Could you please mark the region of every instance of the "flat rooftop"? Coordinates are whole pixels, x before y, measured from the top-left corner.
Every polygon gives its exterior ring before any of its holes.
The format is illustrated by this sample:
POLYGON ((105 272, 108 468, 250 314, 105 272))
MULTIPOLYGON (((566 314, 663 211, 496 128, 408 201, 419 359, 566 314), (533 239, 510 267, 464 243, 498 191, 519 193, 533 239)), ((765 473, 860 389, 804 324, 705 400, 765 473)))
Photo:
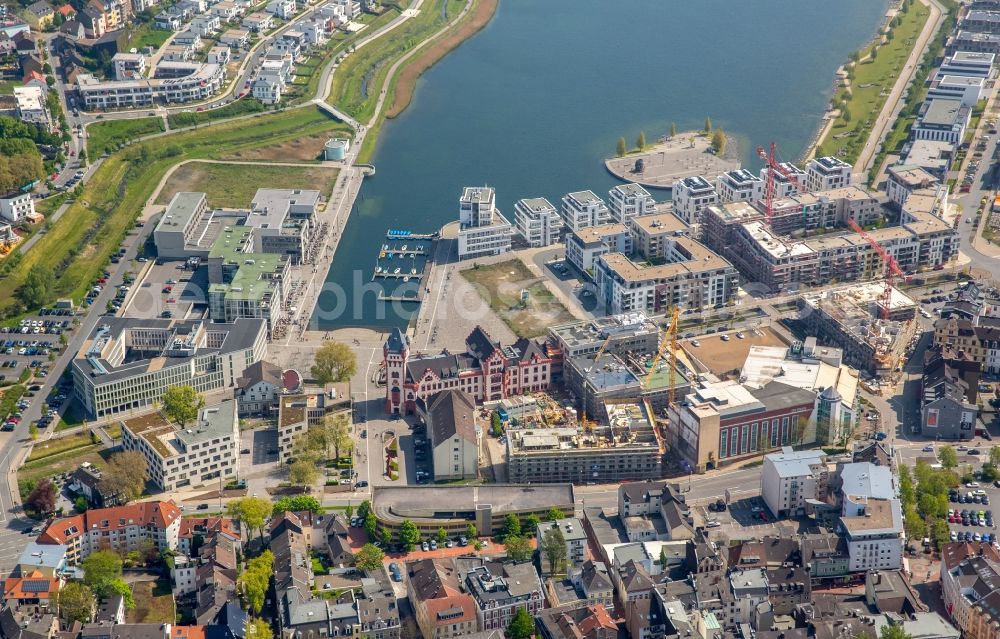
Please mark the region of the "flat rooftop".
POLYGON ((571 202, 576 205, 582 207, 596 206, 605 205, 604 200, 595 194, 593 191, 587 190, 583 191, 571 192, 564 196, 564 200, 571 202))
POLYGON ((549 328, 550 332, 570 346, 589 344, 602 341, 610 337, 634 335, 642 333, 659 333, 659 329, 656 324, 647 318, 642 312, 629 313, 602 317, 591 320, 584 320, 556 326, 549 328))
POLYGON ((535 198, 524 198, 518 201, 515 206, 516 206, 535 214, 541 214, 547 212, 555 212, 556 210, 554 206, 545 198, 541 197, 535 198))
POLYGON ((460 199, 460 203, 466 204, 476 204, 485 205, 494 200, 494 188, 485 187, 465 187, 460 199))
POLYGON ((206 194, 197 192, 177 192, 168 204, 164 214, 156 228, 156 232, 175 231, 183 231, 190 223, 198 210, 206 204, 206 194))
POLYGON ((950 127, 956 124, 961 118, 963 112, 967 112, 967 108, 963 106, 961 101, 955 100, 937 98, 933 98, 919 120, 922 125, 926 125, 940 127, 950 127))
POLYGON ((373 491, 373 506, 378 514, 383 513, 425 524, 428 519, 440 519, 434 515, 443 510, 446 519, 451 519, 455 513, 473 513, 479 506, 490 505, 494 516, 568 506, 575 503, 574 490, 572 484, 550 484, 526 486, 516 485, 495 484, 480 486, 435 486, 389 487, 376 486, 373 491))
POLYGON ((689 230, 688 226, 675 215, 672 213, 657 213, 650 215, 640 216, 632 218, 630 222, 633 227, 640 229, 651 235, 666 233, 685 232, 689 230))

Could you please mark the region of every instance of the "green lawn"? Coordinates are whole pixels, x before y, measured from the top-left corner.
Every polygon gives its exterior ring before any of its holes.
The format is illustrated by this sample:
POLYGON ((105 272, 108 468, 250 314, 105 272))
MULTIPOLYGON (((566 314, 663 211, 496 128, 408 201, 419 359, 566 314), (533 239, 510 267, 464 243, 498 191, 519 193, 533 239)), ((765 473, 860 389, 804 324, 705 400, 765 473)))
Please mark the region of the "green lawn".
POLYGON ((167 204, 175 193, 183 191, 205 192, 210 206, 228 208, 248 208, 252 197, 258 188, 266 186, 294 189, 318 189, 325 197, 329 197, 338 173, 338 169, 327 167, 302 167, 236 164, 189 163, 175 170, 159 195, 156 203, 167 204))
POLYGON ((900 14, 900 24, 892 30, 892 40, 876 49, 872 44, 860 51, 860 62, 854 65, 850 87, 837 89, 834 102, 846 101, 846 106, 821 144, 817 154, 838 156, 848 162, 853 162, 864 145, 876 117, 883 107, 889 92, 904 68, 918 36, 929 16, 930 9, 916 1, 905 14, 900 14), (874 61, 869 57, 875 51, 874 61))
POLYGON ((157 582, 146 581, 133 583, 132 590, 136 607, 127 612, 127 623, 146 623, 169 624, 176 623, 176 606, 168 584, 162 580, 157 582))
POLYGON ((75 450, 92 446, 93 443, 89 431, 36 443, 29 456, 26 461, 31 462, 75 450))
POLYGON ((158 49, 171 35, 171 31, 155 29, 152 22, 139 25, 135 30, 130 33, 125 49, 138 48, 152 46, 158 49))
POLYGON ((265 111, 267 107, 259 101, 250 97, 245 97, 222 107, 200 111, 185 112, 168 115, 168 121, 171 128, 181 128, 193 126, 209 122, 214 120, 223 119, 265 111))
POLYGON ((92 124, 87 127, 88 140, 87 145, 88 154, 91 159, 95 159, 106 153, 114 152, 125 143, 136 138, 164 131, 165 129, 162 118, 158 117, 144 117, 146 118, 99 121, 92 124))
POLYGON ((372 117, 381 89, 391 66, 409 50, 443 27, 449 18, 443 15, 443 8, 447 7, 447 16, 457 15, 466 4, 464 0, 435 0, 429 5, 425 4, 416 17, 408 20, 401 26, 392 31, 390 37, 377 39, 346 58, 334 75, 329 100, 361 122, 368 123, 372 117))
POLYGON ((17 84, 17 83, 10 81, 2 81, 0 84, 0 95, 13 95, 13 91, 17 84))
POLYGON ((31 270, 41 266, 51 269, 56 279, 46 295, 46 304, 62 297, 71 297, 80 302, 91 283, 120 245, 128 230, 168 168, 185 159, 205 158, 220 159, 232 154, 295 140, 304 135, 342 134, 346 127, 317 109, 302 108, 178 133, 132 145, 106 159, 84 188, 82 194, 53 226, 0 281, 0 318, 17 315, 25 310, 15 294, 31 270))

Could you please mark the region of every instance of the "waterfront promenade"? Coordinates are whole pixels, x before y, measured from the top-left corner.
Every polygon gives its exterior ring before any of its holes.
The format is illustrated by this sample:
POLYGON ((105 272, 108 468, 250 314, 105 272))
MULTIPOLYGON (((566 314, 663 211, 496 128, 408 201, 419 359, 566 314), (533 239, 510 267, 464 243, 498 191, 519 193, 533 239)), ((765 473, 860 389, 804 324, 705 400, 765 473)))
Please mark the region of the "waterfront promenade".
POLYGON ((725 154, 721 157, 711 152, 711 136, 698 131, 682 133, 649 146, 641 152, 632 153, 624 156, 606 159, 605 166, 610 173, 621 180, 655 188, 670 188, 677 180, 698 175, 713 177, 724 172, 740 168, 736 142, 730 137, 727 142, 725 154), (641 171, 635 171, 638 160, 642 161, 641 171))

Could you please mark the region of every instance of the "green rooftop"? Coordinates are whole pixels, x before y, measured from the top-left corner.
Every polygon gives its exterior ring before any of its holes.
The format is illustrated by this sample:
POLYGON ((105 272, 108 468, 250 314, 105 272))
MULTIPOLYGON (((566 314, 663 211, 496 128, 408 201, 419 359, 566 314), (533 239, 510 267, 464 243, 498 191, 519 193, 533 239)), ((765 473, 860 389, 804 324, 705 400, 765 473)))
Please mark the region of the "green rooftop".
MULTIPOLYGON (((670 381, 670 362, 665 358, 657 366, 655 371, 648 379, 643 379, 643 388, 650 390, 668 388, 670 381)), ((680 386, 687 384, 689 380, 684 376, 680 370, 676 370, 675 377, 676 385, 680 386)), ((646 376, 649 374, 649 369, 644 368, 646 376)))
POLYGON ((279 273, 287 266, 287 259, 284 255, 268 253, 248 253, 243 250, 252 243, 251 228, 236 226, 225 228, 213 244, 209 253, 209 260, 221 259, 225 265, 233 266, 237 269, 228 284, 216 283, 209 286, 209 294, 223 294, 226 300, 243 300, 260 301, 274 290, 269 280, 280 279, 279 273))

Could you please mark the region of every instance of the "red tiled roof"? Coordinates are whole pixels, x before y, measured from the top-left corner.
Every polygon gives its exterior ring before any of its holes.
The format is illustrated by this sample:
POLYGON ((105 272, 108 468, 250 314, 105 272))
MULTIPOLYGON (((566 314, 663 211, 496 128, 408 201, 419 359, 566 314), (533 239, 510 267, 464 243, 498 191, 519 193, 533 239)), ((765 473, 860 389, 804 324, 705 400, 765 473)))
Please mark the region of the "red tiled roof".
MULTIPOLYGON (((212 534, 220 532, 224 533, 239 539, 239 533, 235 528, 233 520, 227 517, 197 517, 195 518, 181 518, 179 537, 184 538, 192 537, 195 533, 195 528, 202 528, 204 532, 212 534)), ((200 530, 198 534, 202 534, 200 530)))
POLYGON ((33 571, 29 575, 22 577, 8 577, 4 583, 4 600, 41 599, 46 599, 59 590, 59 579, 47 577, 38 571, 33 571))
POLYGON ((45 83, 45 79, 44 75, 37 71, 32 70, 25 74, 24 79, 24 84, 33 80, 38 80, 45 83))
POLYGON ((427 618, 433 625, 449 625, 476 620, 476 606, 471 594, 456 594, 449 596, 426 600, 424 604, 427 609, 427 618), (446 611, 461 610, 461 615, 449 616, 444 619, 439 619, 438 614, 446 611))
POLYGON ((69 4, 65 4, 58 7, 56 11, 67 17, 76 13, 75 9, 69 4))
POLYGON ((171 635, 172 639, 205 639, 205 626, 197 625, 192 626, 173 626, 171 629, 171 635))
POLYGON ((153 526, 159 529, 165 528, 181 517, 181 509, 171 501, 153 501, 151 502, 140 502, 124 506, 110 508, 89 510, 84 513, 52 522, 38 538, 38 542, 44 544, 65 544, 77 537, 87 530, 115 530, 132 525, 153 526))
POLYGON ((602 628, 610 630, 614 630, 618 627, 611 618, 605 607, 601 604, 588 607, 590 614, 583 619, 578 625, 579 629, 584 635, 588 635, 597 629, 602 628))

